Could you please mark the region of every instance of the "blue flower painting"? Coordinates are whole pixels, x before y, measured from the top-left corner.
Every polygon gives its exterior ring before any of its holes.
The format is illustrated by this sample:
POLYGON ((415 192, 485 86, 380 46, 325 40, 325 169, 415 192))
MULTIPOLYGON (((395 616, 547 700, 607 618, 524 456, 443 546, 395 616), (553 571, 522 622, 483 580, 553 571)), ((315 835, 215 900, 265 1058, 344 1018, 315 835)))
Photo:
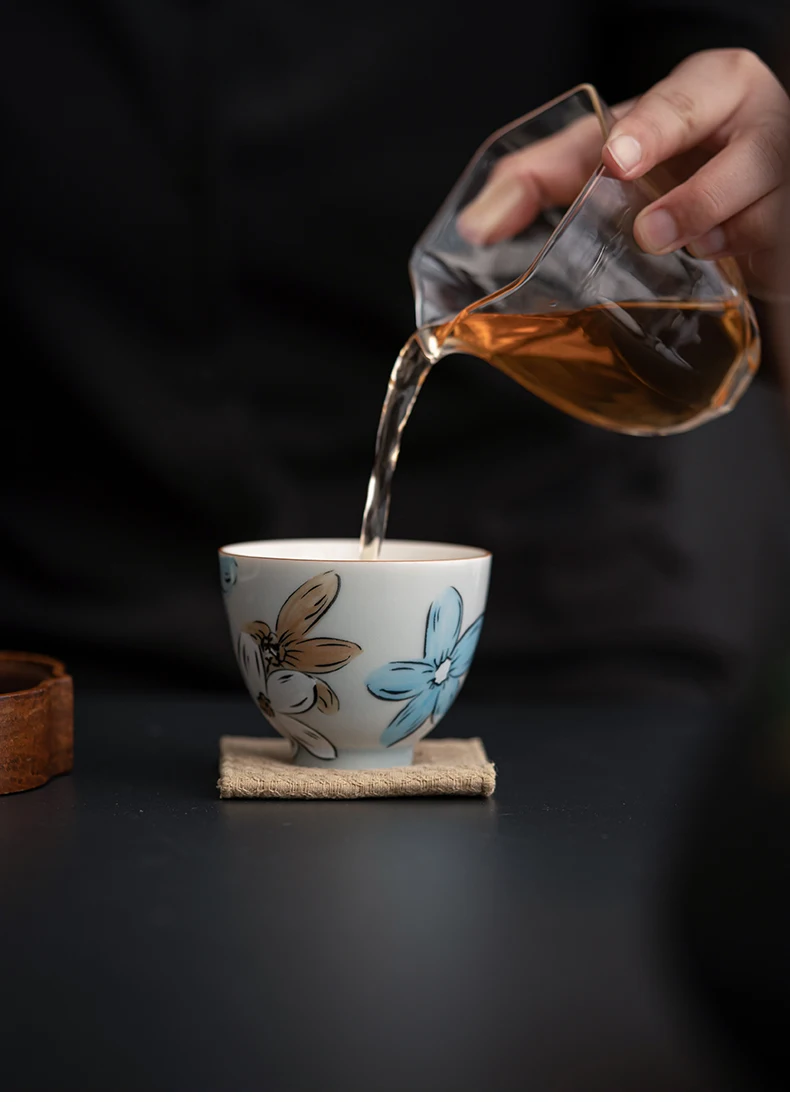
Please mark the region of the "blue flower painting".
POLYGON ((236 559, 230 556, 220 554, 219 558, 220 568, 220 582, 222 593, 228 594, 236 583, 238 576, 238 564, 236 559))
POLYGON ((408 701, 384 730, 380 740, 387 746, 392 746, 413 734, 429 720, 435 724, 446 714, 459 693, 463 677, 469 670, 483 625, 483 616, 478 617, 462 635, 463 600, 457 589, 450 587, 431 605, 427 618, 423 659, 390 662, 373 673, 367 680, 367 688, 371 694, 384 701, 408 701))

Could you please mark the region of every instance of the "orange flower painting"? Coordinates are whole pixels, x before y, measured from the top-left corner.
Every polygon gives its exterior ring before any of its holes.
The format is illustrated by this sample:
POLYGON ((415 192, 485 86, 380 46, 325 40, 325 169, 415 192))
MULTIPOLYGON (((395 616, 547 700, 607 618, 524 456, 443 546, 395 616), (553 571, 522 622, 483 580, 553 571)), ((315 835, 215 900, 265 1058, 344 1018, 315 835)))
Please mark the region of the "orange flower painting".
POLYGON ((329 637, 313 636, 311 632, 337 599, 341 585, 339 575, 330 571, 308 580, 287 598, 280 610, 272 629, 265 621, 254 621, 244 625, 237 642, 239 664, 249 688, 263 713, 282 735, 320 759, 331 760, 337 756, 336 749, 329 739, 304 721, 302 716, 314 709, 328 715, 338 713, 341 701, 324 677, 341 669, 361 653, 361 648, 353 642, 329 637))

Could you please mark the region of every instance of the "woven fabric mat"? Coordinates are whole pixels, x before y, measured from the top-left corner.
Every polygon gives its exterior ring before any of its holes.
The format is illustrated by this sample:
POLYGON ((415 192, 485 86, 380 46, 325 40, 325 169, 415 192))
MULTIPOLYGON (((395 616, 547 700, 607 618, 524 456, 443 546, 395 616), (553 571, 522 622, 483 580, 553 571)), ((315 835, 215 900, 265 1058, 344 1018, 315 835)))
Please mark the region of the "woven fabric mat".
POLYGON ((340 799, 430 796, 460 796, 487 797, 493 794, 495 786, 495 766, 489 760, 480 739, 454 740, 450 739, 424 740, 415 745, 414 760, 410 766, 354 770, 302 767, 290 763, 291 746, 283 739, 247 738, 226 736, 220 739, 220 774, 218 785, 220 798, 340 799))

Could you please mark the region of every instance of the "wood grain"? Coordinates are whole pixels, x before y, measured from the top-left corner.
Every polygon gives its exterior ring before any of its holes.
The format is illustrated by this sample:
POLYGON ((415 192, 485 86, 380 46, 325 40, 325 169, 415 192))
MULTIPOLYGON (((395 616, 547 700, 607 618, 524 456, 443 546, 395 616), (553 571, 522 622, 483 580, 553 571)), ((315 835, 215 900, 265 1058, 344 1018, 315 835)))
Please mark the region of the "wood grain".
POLYGON ((0 653, 0 794, 19 792, 43 785, 54 776, 70 771, 73 765, 73 683, 61 662, 47 656, 6 651, 0 653))

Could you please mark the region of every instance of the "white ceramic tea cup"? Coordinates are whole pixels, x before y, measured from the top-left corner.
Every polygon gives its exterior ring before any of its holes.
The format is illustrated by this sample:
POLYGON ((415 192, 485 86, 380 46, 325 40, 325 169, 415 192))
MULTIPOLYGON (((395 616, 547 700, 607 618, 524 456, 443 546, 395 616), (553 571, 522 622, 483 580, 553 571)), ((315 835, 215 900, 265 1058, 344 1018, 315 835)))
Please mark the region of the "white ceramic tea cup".
POLYGON ((271 540, 233 544, 220 548, 220 578, 236 656, 249 692, 271 725, 294 745, 296 764, 332 768, 373 768, 408 765, 412 760, 415 743, 434 729, 456 699, 470 666, 482 628, 490 574, 491 553, 474 547, 406 541, 386 541, 379 560, 360 560, 357 540, 271 540))

